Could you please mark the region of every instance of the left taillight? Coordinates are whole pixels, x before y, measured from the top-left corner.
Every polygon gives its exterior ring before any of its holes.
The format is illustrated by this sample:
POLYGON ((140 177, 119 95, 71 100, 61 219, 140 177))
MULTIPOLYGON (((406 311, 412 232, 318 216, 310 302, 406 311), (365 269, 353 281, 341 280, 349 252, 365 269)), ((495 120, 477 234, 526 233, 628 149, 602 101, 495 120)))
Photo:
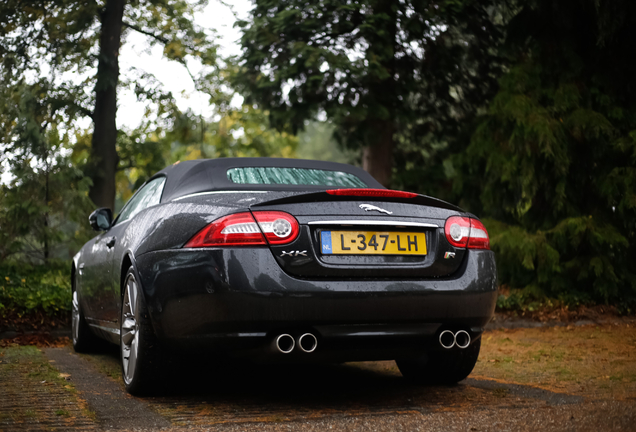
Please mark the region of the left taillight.
POLYGON ((200 231, 185 244, 185 248, 229 246, 250 246, 272 244, 285 244, 295 240, 299 232, 299 226, 297 220, 287 213, 274 211, 256 211, 252 213, 244 212, 226 216, 214 221, 200 231))
POLYGON ((270 244, 277 245, 286 244, 291 242, 297 238, 299 233, 299 225, 296 219, 288 213, 276 211, 254 211, 253 214, 261 229, 270 244))

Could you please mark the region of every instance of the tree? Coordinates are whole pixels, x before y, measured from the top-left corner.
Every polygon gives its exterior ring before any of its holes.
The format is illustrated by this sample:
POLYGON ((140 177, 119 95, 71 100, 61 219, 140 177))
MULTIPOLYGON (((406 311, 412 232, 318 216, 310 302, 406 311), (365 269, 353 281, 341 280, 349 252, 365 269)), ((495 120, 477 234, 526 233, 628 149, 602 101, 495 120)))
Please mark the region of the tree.
MULTIPOLYGON (((3 93, 11 93, 11 89, 29 87, 33 96, 47 106, 47 116, 33 117, 42 133, 50 127, 49 118, 58 114, 64 117, 63 127, 73 130, 78 119, 88 116, 94 124, 89 162, 86 170, 92 181, 90 196, 97 206, 113 207, 115 196, 115 175, 119 161, 116 149, 117 131, 115 120, 117 108, 117 89, 121 79, 118 59, 120 47, 128 32, 134 31, 147 35, 151 44, 163 44, 165 57, 185 64, 186 57, 197 57, 204 65, 214 65, 216 60, 216 48, 206 33, 192 22, 194 12, 205 5, 206 0, 39 0, 31 2, 7 0, 0 7, 0 80, 3 93)), ((1 143, 8 148, 16 147, 18 133, 14 120, 0 107, 3 134, 1 143)))
POLYGON ((229 108, 225 111, 217 114, 216 119, 204 119, 189 111, 180 114, 171 130, 167 130, 162 136, 151 137, 159 142, 161 147, 170 149, 165 159, 173 163, 179 160, 186 160, 204 158, 233 157, 295 157, 298 140, 296 136, 269 128, 266 114, 247 105, 243 105, 239 108, 229 108))
MULTIPOLYGON (((119 165, 117 175, 118 194, 115 209, 120 208, 136 189, 152 175, 167 165, 178 161, 205 158, 232 157, 295 157, 298 140, 296 136, 270 128, 267 119, 267 114, 247 105, 235 107, 228 102, 236 95, 228 88, 221 89, 211 80, 204 89, 210 96, 211 104, 215 106, 215 114, 209 119, 188 110, 182 112, 174 105, 174 101, 170 98, 163 99, 159 107, 157 118, 147 118, 136 128, 119 134, 117 144, 118 153, 129 163, 119 165), (164 117, 170 120, 160 121, 164 117)), ((76 145, 73 150, 79 159, 85 157, 89 149, 76 145)))
POLYGON ((86 135, 75 136, 63 126, 65 118, 60 113, 50 116, 49 105, 33 95, 46 89, 23 85, 14 87, 3 95, 3 113, 13 120, 11 124, 14 140, 4 148, 8 151, 0 156, 0 162, 9 168, 14 177, 9 183, 0 185, 0 263, 6 259, 20 260, 34 263, 47 262, 52 258, 70 258, 69 251, 77 247, 76 240, 82 242, 88 239, 86 232, 88 227, 85 221, 88 199, 86 195, 88 184, 81 171, 73 166, 69 157, 71 142, 86 140, 86 135), (41 128, 43 122, 48 126, 41 128))
POLYGON ((491 218, 487 223, 500 268, 501 282, 539 296, 548 295, 576 301, 625 302, 636 297, 636 275, 633 264, 636 259, 636 55, 636 4, 630 1, 563 1, 536 0, 525 2, 516 17, 509 23, 506 47, 511 66, 500 82, 500 90, 491 102, 487 113, 480 120, 467 150, 456 157, 456 188, 468 209, 491 218))
POLYGON ((330 122, 310 121, 305 125, 304 129, 298 136, 298 147, 297 154, 300 159, 320 160, 344 163, 351 163, 356 161, 357 154, 353 151, 342 151, 333 137, 334 127, 330 122))
POLYGON ((501 40, 500 13, 495 2, 470 0, 430 2, 377 0, 345 2, 337 0, 299 1, 257 0, 249 22, 238 22, 243 30, 242 44, 244 51, 239 63, 240 69, 234 81, 247 102, 270 112, 270 120, 274 126, 295 132, 303 128, 306 121, 324 112, 335 126, 335 137, 348 148, 362 148, 362 166, 385 186, 391 182, 396 144, 403 141, 423 146, 446 139, 445 135, 476 110, 493 91, 500 66, 493 48, 501 40))

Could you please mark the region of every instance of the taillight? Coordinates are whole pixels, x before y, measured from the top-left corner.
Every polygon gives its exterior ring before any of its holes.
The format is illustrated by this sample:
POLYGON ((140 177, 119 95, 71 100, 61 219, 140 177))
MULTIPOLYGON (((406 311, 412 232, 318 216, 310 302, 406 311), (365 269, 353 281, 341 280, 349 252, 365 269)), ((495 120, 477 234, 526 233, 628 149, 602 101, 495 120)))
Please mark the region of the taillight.
POLYGON ((287 213, 276 211, 254 211, 253 214, 270 244, 278 245, 288 243, 296 239, 299 233, 299 225, 297 221, 294 217, 287 213))
POLYGON ((456 247, 463 248, 467 248, 470 230, 470 218, 454 216, 449 218, 448 218, 445 224, 445 236, 450 244, 456 247))
POLYGON ((263 232, 270 244, 283 244, 293 241, 299 234, 299 225, 295 218, 287 213, 268 211, 254 212, 254 217, 249 211, 226 216, 216 220, 204 228, 185 244, 186 248, 226 246, 244 246, 267 245, 263 232))
POLYGON ((489 237, 486 229, 484 225, 478 220, 470 218, 471 227, 468 244, 468 248, 475 249, 489 249, 489 237))
POLYGON ((223 217, 214 221, 196 234, 193 238, 188 241, 184 247, 188 248, 238 245, 236 246, 249 245, 266 245, 265 240, 255 220, 249 212, 244 212, 223 217))
POLYGON ((415 193, 383 189, 354 188, 349 189, 340 189, 326 190, 326 194, 327 193, 331 195, 342 196, 351 196, 372 197, 393 198, 413 198, 419 195, 415 193))
POLYGON ((452 245, 459 248, 482 249, 489 249, 489 239, 487 231, 483 224, 479 220, 466 217, 453 216, 447 219, 444 229, 447 241, 452 245))

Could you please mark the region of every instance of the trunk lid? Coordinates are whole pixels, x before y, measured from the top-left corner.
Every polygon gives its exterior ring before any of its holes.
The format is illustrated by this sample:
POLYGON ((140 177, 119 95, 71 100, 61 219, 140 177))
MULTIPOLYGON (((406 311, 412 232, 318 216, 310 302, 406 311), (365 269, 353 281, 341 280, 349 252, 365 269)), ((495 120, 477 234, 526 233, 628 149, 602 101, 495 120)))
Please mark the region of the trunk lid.
POLYGON ((286 212, 294 216, 300 224, 300 234, 294 242, 281 246, 270 245, 271 251, 283 270, 289 274, 302 278, 345 279, 378 278, 394 279, 447 277, 457 271, 463 261, 465 250, 456 248, 448 243, 444 234, 444 224, 447 217, 465 214, 458 208, 440 200, 420 195, 410 198, 382 197, 334 196, 322 191, 288 196, 255 204, 249 208, 254 211, 269 210, 286 212))

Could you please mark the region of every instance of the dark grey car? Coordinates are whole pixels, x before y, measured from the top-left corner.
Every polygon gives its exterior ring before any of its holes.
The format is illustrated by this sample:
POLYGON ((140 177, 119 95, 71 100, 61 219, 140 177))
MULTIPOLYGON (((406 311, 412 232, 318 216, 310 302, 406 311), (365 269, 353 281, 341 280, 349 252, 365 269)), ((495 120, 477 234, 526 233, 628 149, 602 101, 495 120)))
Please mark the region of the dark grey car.
POLYGON ((97 209, 91 216, 91 223, 100 233, 80 250, 73 260, 73 343, 78 352, 92 348, 96 336, 121 345, 123 379, 129 392, 140 393, 150 389, 154 373, 173 352, 208 350, 216 355, 270 361, 340 361, 396 359, 403 375, 419 382, 455 383, 470 374, 479 354, 481 333, 494 312, 497 288, 495 259, 484 226, 477 218, 448 203, 419 194, 387 190, 365 172, 349 165, 312 161, 265 158, 236 158, 180 162, 159 172, 140 188, 113 222, 108 209, 97 209))

